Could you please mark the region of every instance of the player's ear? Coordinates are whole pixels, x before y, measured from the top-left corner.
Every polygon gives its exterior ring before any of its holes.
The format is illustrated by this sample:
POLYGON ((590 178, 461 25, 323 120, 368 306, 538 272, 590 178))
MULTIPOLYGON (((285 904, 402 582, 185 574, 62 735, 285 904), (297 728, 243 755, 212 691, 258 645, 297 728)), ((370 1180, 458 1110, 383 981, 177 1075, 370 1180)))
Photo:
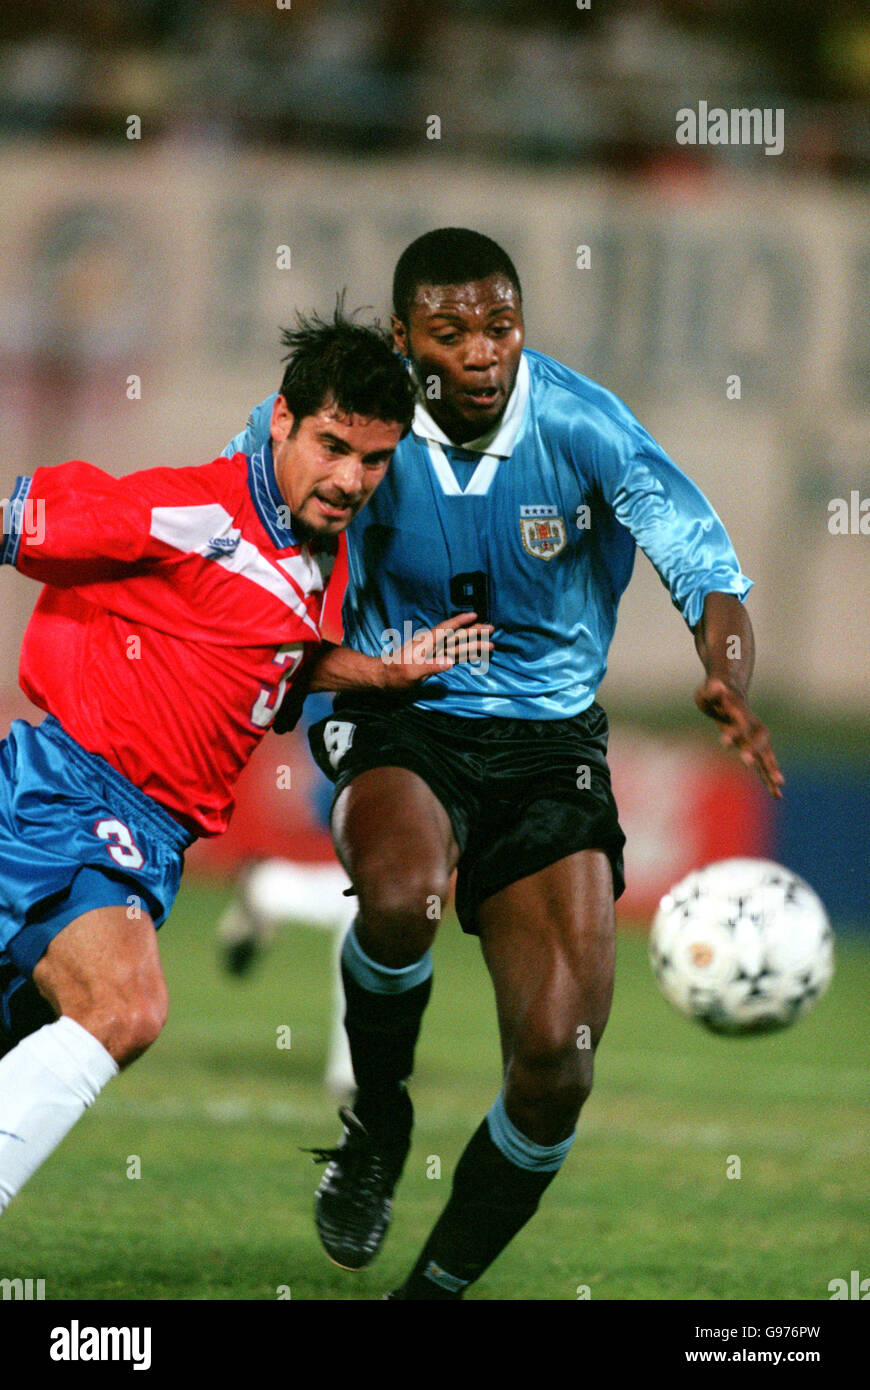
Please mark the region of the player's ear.
POLYGON ((273 405, 270 426, 270 435, 273 443, 282 443, 289 437, 294 425, 294 416, 290 411, 284 398, 279 393, 273 405))
POLYGON ((391 316, 391 322, 394 344, 397 350, 403 357, 408 358, 410 355, 408 347, 407 330, 406 325, 394 312, 391 316))

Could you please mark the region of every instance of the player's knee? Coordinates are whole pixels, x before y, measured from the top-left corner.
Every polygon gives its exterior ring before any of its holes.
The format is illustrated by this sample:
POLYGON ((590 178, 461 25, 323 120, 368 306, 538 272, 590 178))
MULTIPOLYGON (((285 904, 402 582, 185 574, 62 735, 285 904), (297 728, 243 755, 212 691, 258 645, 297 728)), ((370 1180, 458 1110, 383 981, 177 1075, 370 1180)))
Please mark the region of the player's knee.
POLYGON ((370 914, 362 907, 362 915, 366 930, 359 933, 364 948, 375 960, 391 969, 400 969, 416 963, 423 957, 432 944, 437 926, 437 921, 427 921, 416 916, 401 902, 394 905, 385 904, 370 914))
POLYGON ((505 1101, 508 1112, 521 1133, 534 1142, 546 1146, 562 1143, 575 1130, 586 1092, 572 1083, 553 1083, 524 1085, 522 1077, 511 1077, 505 1087, 505 1101))
POLYGON ((120 1066, 125 1066, 143 1054, 158 1038, 165 1022, 155 1010, 143 1007, 132 1012, 127 1021, 126 1035, 124 1039, 123 1054, 118 1060, 120 1066))
POLYGON ((383 964, 396 968, 411 964, 420 959, 432 944, 448 893, 448 878, 412 864, 355 877, 365 937, 376 946, 374 954, 383 964))
POLYGON ((533 1111, 548 1128, 572 1127, 592 1089, 593 1069, 593 1055, 591 1049, 578 1048, 576 1034, 565 1035, 558 1031, 527 1038, 515 1049, 508 1072, 510 1086, 519 1102, 527 1109, 533 1111))
POLYGON ((107 1048, 120 1067, 125 1067, 142 1055, 158 1038, 166 1021, 166 1012, 156 1001, 143 999, 130 1006, 117 1023, 111 1043, 107 1048))
POLYGON ((163 990, 136 994, 122 1002, 97 1004, 83 1017, 77 1019, 106 1049, 121 1069, 126 1067, 144 1053, 159 1037, 168 1016, 168 998, 163 990))

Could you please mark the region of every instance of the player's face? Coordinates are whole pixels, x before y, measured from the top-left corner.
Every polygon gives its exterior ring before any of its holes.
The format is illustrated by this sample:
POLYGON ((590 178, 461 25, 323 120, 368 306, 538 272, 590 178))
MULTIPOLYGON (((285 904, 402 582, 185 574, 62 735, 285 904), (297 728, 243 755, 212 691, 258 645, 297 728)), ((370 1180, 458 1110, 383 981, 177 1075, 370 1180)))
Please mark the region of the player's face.
POLYGON ((522 309, 517 289, 509 280, 498 274, 485 279, 452 286, 419 285, 406 324, 393 316, 394 340, 399 351, 411 359, 430 414, 450 438, 459 444, 484 434, 499 422, 515 383, 524 337, 522 309), (432 389, 432 378, 437 380, 440 397, 432 389))
POLYGON ((293 531, 324 536, 336 534, 347 526, 383 478, 403 430, 398 423, 344 414, 329 402, 314 415, 303 417, 294 433, 294 418, 280 394, 272 411, 271 432, 276 481, 291 514, 293 531))

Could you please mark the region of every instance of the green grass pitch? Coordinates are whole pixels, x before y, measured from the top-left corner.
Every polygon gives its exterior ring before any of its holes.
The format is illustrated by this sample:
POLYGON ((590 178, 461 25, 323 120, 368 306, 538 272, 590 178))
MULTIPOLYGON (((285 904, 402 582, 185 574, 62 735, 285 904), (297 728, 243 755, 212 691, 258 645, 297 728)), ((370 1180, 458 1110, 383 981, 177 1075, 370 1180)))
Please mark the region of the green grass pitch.
MULTIPOLYGON (((406 1273, 448 1192, 453 1165, 500 1087, 492 992, 476 944, 447 919, 436 944, 435 992, 424 1027, 413 1090, 419 1125, 386 1246, 371 1270, 355 1275, 333 1268, 319 1248, 310 1213, 319 1172, 301 1147, 333 1144, 340 1133, 333 1100, 322 1087, 329 1024, 331 944, 325 934, 305 929, 285 930, 253 977, 239 983, 220 974, 213 927, 227 893, 192 884, 184 889, 160 941, 173 1004, 169 1024, 152 1051, 112 1085, 9 1209, 3 1220, 0 1277, 44 1278, 46 1299, 276 1300, 343 1300, 378 1299, 406 1273)), ((485 1300, 575 1300, 585 1287, 593 1300, 827 1299, 829 1281, 857 1269, 869 1275, 865 1206, 870 1183, 866 999, 870 996, 870 950, 865 939, 840 940, 836 981, 812 1014, 785 1033, 738 1040, 715 1038, 672 1012, 654 986, 642 933, 623 931, 619 941, 615 1006, 599 1055, 595 1090, 581 1118, 577 1143, 534 1220, 467 1297, 485 1300)))

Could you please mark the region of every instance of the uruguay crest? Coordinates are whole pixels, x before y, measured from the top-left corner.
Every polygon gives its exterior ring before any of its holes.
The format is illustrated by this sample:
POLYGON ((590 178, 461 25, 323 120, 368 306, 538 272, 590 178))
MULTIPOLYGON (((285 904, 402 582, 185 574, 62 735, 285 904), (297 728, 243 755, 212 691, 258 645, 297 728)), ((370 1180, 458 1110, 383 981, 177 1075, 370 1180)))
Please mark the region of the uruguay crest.
POLYGON ((555 506, 542 505, 520 507, 520 524, 522 541, 525 551, 538 558, 549 560, 563 549, 566 543, 567 535, 565 522, 555 506))

